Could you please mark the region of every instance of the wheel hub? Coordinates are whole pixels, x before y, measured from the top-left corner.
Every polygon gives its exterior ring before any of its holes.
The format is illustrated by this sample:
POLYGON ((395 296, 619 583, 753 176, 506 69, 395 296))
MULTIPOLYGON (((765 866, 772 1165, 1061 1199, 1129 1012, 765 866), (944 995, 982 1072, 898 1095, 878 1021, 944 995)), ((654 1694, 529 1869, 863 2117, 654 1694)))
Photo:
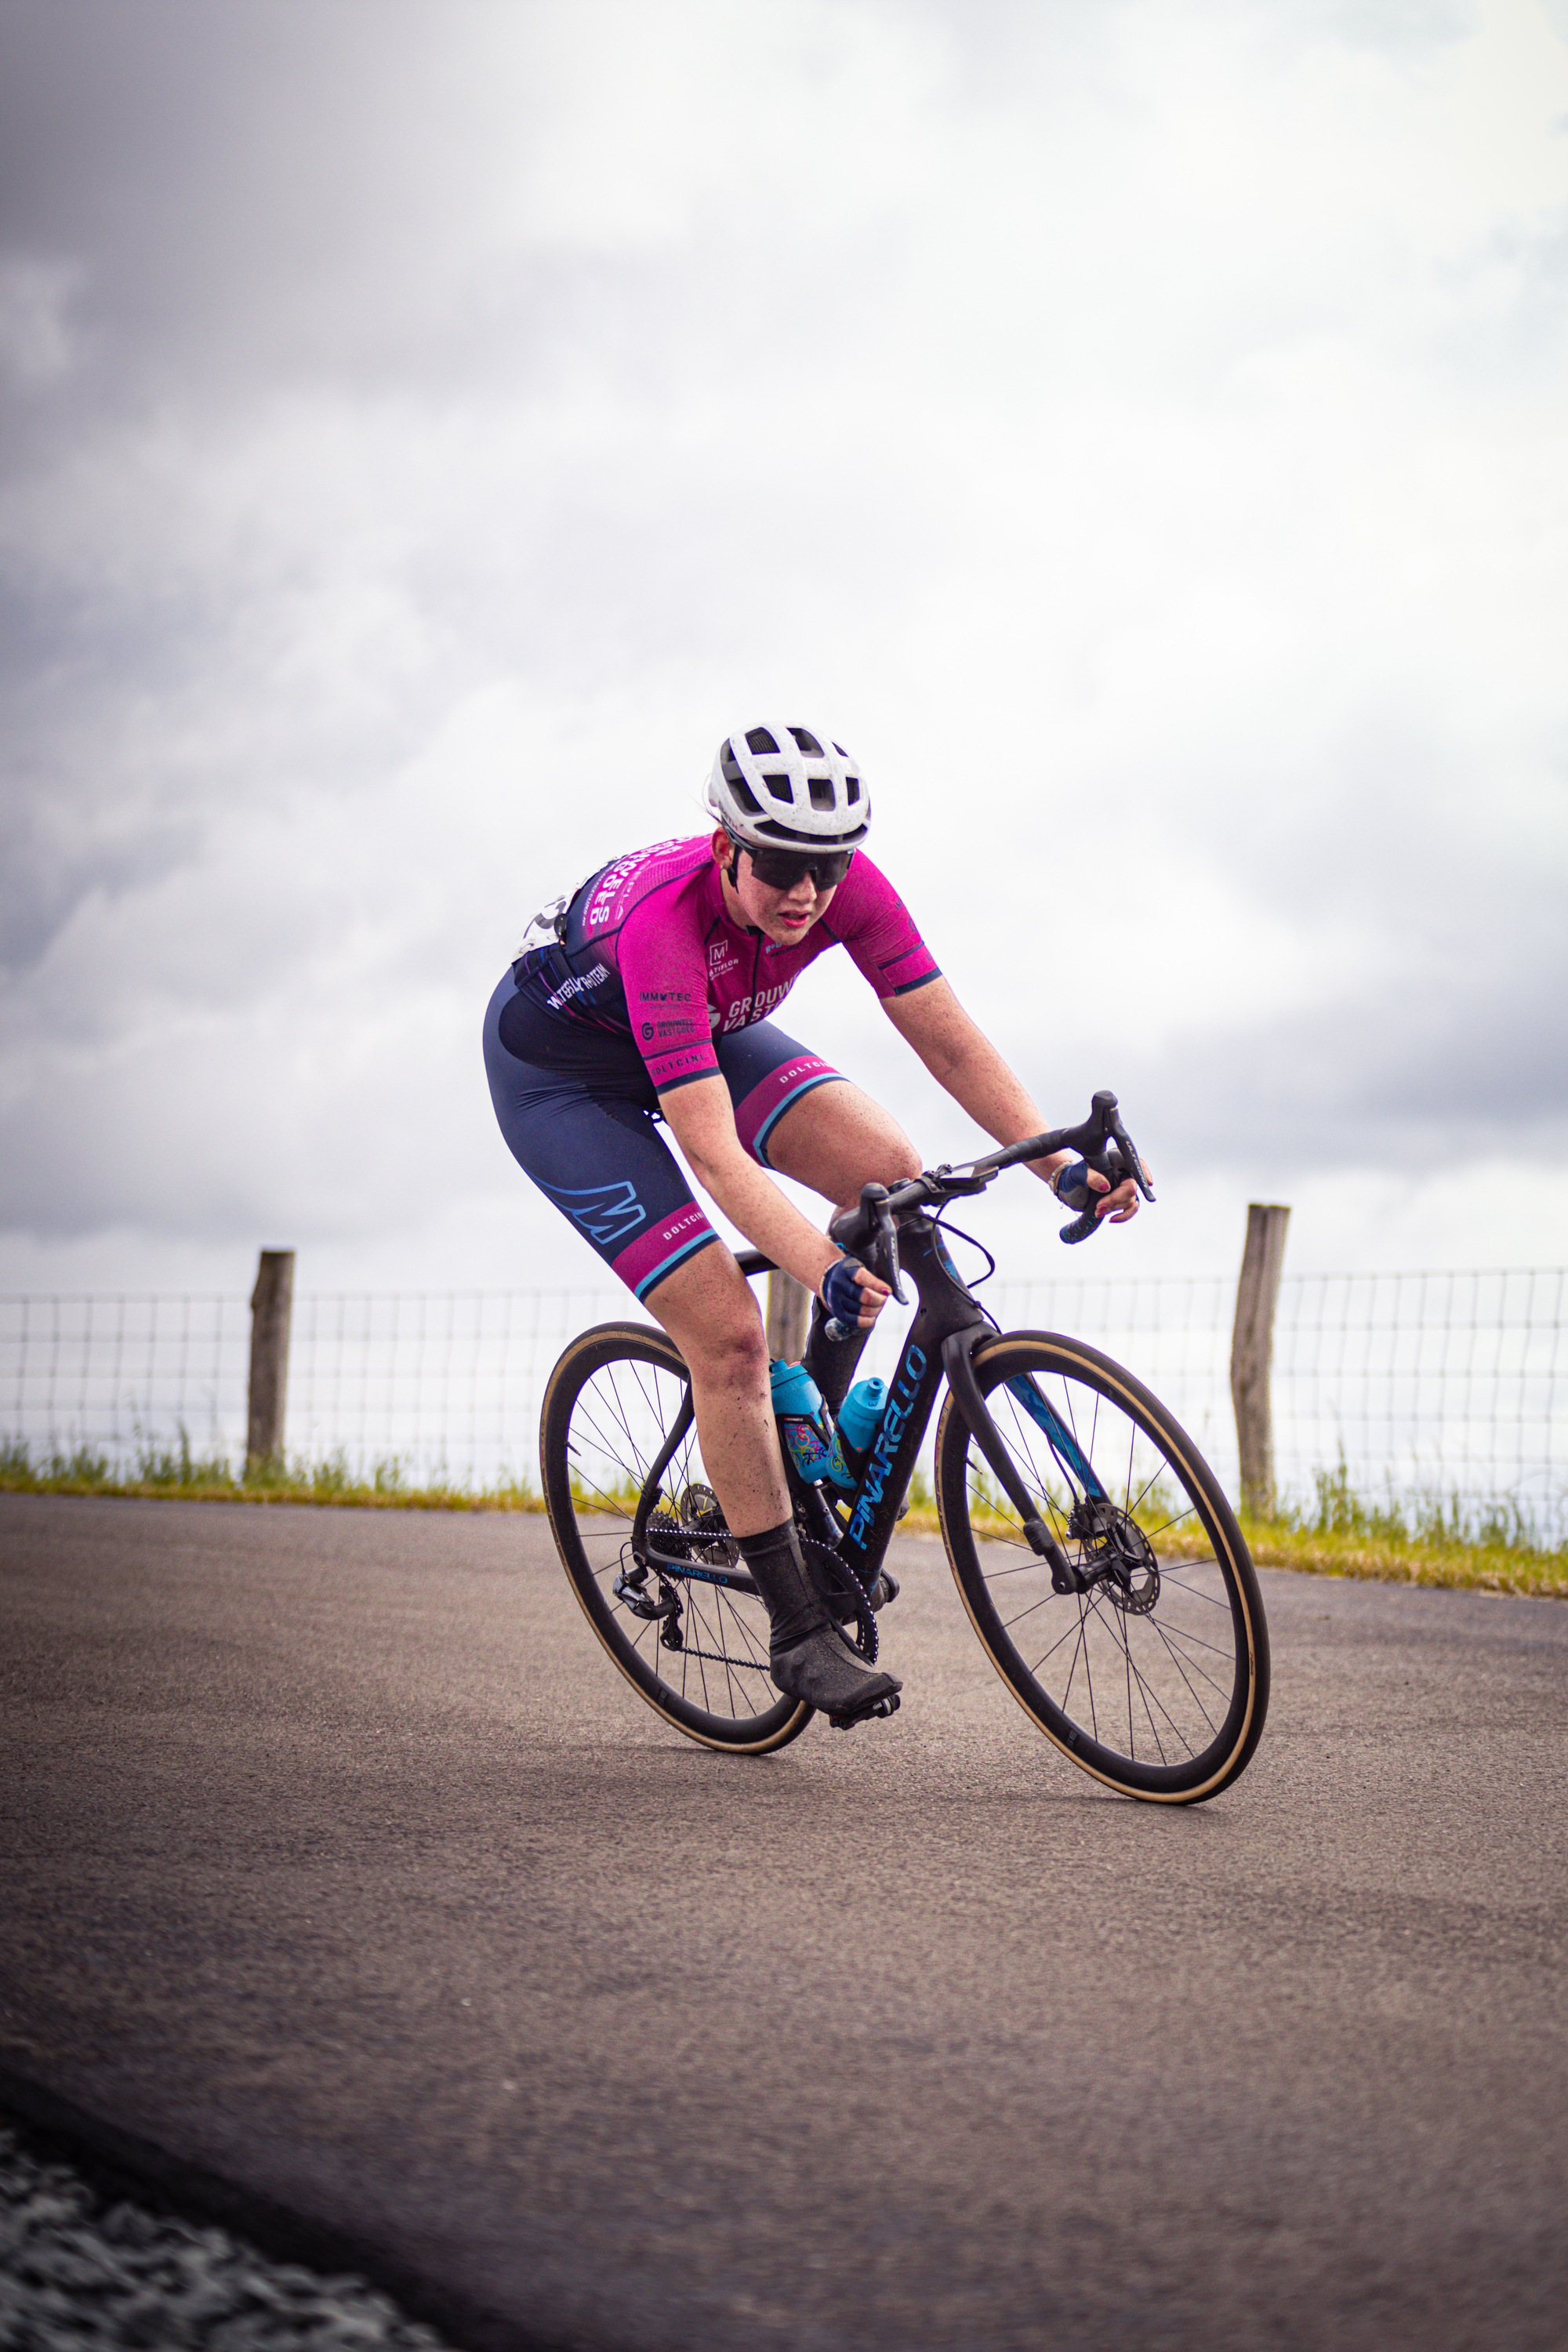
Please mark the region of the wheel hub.
POLYGON ((1090 1585, 1100 1587, 1112 1605, 1127 1615, 1143 1616, 1154 1610, 1160 1592, 1160 1570, 1152 1544, 1131 1515, 1115 1507, 1104 1496, 1084 1496, 1075 1505, 1068 1520, 1068 1530, 1084 1548, 1079 1569, 1090 1585))

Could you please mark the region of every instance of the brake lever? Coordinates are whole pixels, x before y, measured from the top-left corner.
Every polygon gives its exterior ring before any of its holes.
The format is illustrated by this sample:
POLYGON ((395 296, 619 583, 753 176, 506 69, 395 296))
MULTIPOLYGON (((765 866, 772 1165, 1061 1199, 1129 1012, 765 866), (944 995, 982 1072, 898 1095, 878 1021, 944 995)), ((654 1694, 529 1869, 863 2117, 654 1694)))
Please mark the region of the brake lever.
POLYGON ((1128 1133, 1118 1111, 1113 1108, 1108 1115, 1107 1123, 1110 1132, 1121 1149, 1126 1172, 1131 1175, 1138 1190, 1145 1200, 1153 1203, 1155 1196, 1152 1187, 1147 1178, 1143 1163, 1128 1133))
MULTIPOLYGON (((1142 1197, 1152 1203, 1155 1195, 1143 1170, 1143 1163, 1122 1122, 1114 1093, 1104 1089, 1093 1096, 1092 1115, 1100 1130, 1100 1150, 1081 1150, 1087 1165, 1113 1183, 1130 1176, 1142 1197), (1113 1141, 1121 1160, 1121 1177, 1109 1162, 1108 1147, 1113 1141)), ((1102 1221, 1097 1213, 1105 1195, 1092 1197, 1079 1215, 1059 1232, 1060 1241, 1069 1245, 1080 1243, 1098 1231, 1102 1221)))
POLYGON ((907 1305, 906 1295, 901 1286, 899 1246, 896 1224, 885 1201, 877 1210, 878 1245, 885 1259, 886 1276, 893 1297, 900 1305, 907 1305))

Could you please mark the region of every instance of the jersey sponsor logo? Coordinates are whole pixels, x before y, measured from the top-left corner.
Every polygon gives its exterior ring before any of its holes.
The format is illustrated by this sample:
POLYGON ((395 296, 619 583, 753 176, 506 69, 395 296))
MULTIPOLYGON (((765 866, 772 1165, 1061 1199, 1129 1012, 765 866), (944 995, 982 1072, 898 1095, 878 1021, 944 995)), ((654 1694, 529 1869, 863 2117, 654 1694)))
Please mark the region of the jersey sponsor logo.
POLYGON ((591 992, 609 979, 608 968, 601 962, 596 964, 586 973, 571 977, 546 1000, 547 1009, 560 1009, 576 994, 591 992))
POLYGON ((724 1012, 722 1026, 726 1034, 762 1019, 787 996, 793 984, 792 979, 739 999, 724 1012))
POLYGON ((591 930, 610 913, 618 892, 641 866, 664 854, 686 845, 678 838, 671 838, 646 849, 628 854, 605 869, 594 890, 584 912, 584 927, 591 930))
POLYGON ((618 1181, 583 1189, 562 1188, 542 1183, 542 1188, 559 1202, 570 1217, 582 1225, 592 1240, 599 1244, 620 1241, 646 1221, 647 1212, 637 1199, 635 1187, 628 1179, 618 1181))
POLYGON ((923 1349, 912 1345, 907 1349, 868 1459, 861 1487, 847 1533, 848 1540, 864 1551, 878 1504, 881 1503, 891 1472, 898 1444, 912 1411, 927 1360, 923 1349))
POLYGON ((692 1026, 690 1018, 654 1021, 644 1020, 640 1024, 642 1039, 646 1042, 652 1042, 656 1036, 661 1038, 673 1036, 684 1040, 689 1036, 692 1026))
POLYGON ((658 990, 644 989, 638 991, 638 1003, 644 1005, 672 1003, 689 1003, 691 1000, 689 992, 683 990, 658 990))

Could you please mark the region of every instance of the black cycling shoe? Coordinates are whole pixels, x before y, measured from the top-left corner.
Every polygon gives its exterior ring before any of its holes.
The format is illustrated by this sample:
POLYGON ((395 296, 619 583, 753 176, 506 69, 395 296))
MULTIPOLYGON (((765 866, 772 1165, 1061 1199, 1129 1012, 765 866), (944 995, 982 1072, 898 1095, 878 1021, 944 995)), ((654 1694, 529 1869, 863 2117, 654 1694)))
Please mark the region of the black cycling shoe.
POLYGON ((784 1650, 769 1653, 772 1681, 784 1695, 804 1701, 826 1715, 835 1727, 847 1727, 861 1720, 895 1713, 902 1685, 899 1678, 866 1666, 837 1631, 824 1624, 784 1650))

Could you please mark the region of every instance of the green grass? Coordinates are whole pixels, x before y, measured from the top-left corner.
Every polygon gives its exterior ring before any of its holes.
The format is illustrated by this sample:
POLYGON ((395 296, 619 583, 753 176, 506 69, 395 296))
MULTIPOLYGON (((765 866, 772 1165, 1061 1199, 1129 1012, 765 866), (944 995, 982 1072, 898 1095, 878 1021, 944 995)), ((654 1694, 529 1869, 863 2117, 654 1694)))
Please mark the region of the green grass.
MULTIPOLYGON (((1568 1549, 1543 1543, 1519 1506, 1504 1498, 1477 1513, 1452 1496, 1376 1502, 1354 1492, 1343 1463, 1316 1474, 1313 1502, 1259 1518, 1242 1514, 1242 1529, 1259 1565, 1337 1576, 1568 1599, 1568 1549)), ((541 1511, 543 1500, 525 1475, 479 1488, 446 1479, 416 1485, 395 1458, 377 1462, 367 1474, 353 1472, 341 1452, 312 1462, 300 1459, 237 1475, 224 1456, 195 1454, 183 1429, 174 1447, 144 1444, 129 1466, 86 1447, 34 1459, 17 1440, 0 1441, 0 1491, 434 1510, 541 1511)), ((941 1530, 928 1480, 919 1474, 901 1531, 936 1534, 941 1530)), ((633 1507, 628 1495, 581 1496, 592 1507, 633 1507)), ((994 1526, 999 1535, 1014 1525, 1005 1504, 994 1526)), ((1153 1505, 1152 1527, 1164 1515, 1153 1505)))
MULTIPOLYGON (((1334 1470, 1315 1472, 1313 1502, 1295 1508, 1287 1506, 1265 1519, 1240 1513, 1243 1532, 1258 1564, 1325 1575, 1568 1599, 1568 1549, 1542 1541, 1534 1525, 1511 1498, 1500 1498, 1479 1510, 1467 1509, 1457 1496, 1428 1495, 1374 1502, 1354 1492, 1342 1460, 1334 1470)), ((983 1475, 979 1501, 991 1506, 990 1516, 973 1515, 978 1531, 1003 1536, 1017 1532, 1014 1513, 983 1475)), ((1166 1550, 1191 1549, 1164 1530, 1169 1500, 1155 1490, 1136 1515, 1166 1550)), ((940 1531, 935 1507, 918 1493, 904 1528, 932 1533, 940 1531)))
POLYGON ((1265 1519, 1243 1514, 1242 1524, 1254 1557, 1261 1564, 1350 1577, 1552 1597, 1568 1597, 1568 1549, 1543 1541, 1533 1520, 1512 1497, 1500 1496, 1477 1508, 1435 1490, 1405 1498, 1389 1496, 1379 1503, 1355 1492, 1342 1457, 1334 1469, 1314 1472, 1314 1500, 1304 1507, 1285 1506, 1265 1519))
POLYGON ((482 1489, 450 1479, 415 1484, 395 1457, 376 1462, 367 1473, 353 1470, 341 1451, 326 1457, 256 1465, 238 1474, 222 1454, 196 1454, 183 1428, 174 1447, 143 1444, 129 1465, 85 1446, 33 1459, 28 1446, 13 1439, 0 1442, 0 1492, 6 1492, 437 1510, 542 1510, 542 1500, 526 1476, 504 1477, 482 1489))

